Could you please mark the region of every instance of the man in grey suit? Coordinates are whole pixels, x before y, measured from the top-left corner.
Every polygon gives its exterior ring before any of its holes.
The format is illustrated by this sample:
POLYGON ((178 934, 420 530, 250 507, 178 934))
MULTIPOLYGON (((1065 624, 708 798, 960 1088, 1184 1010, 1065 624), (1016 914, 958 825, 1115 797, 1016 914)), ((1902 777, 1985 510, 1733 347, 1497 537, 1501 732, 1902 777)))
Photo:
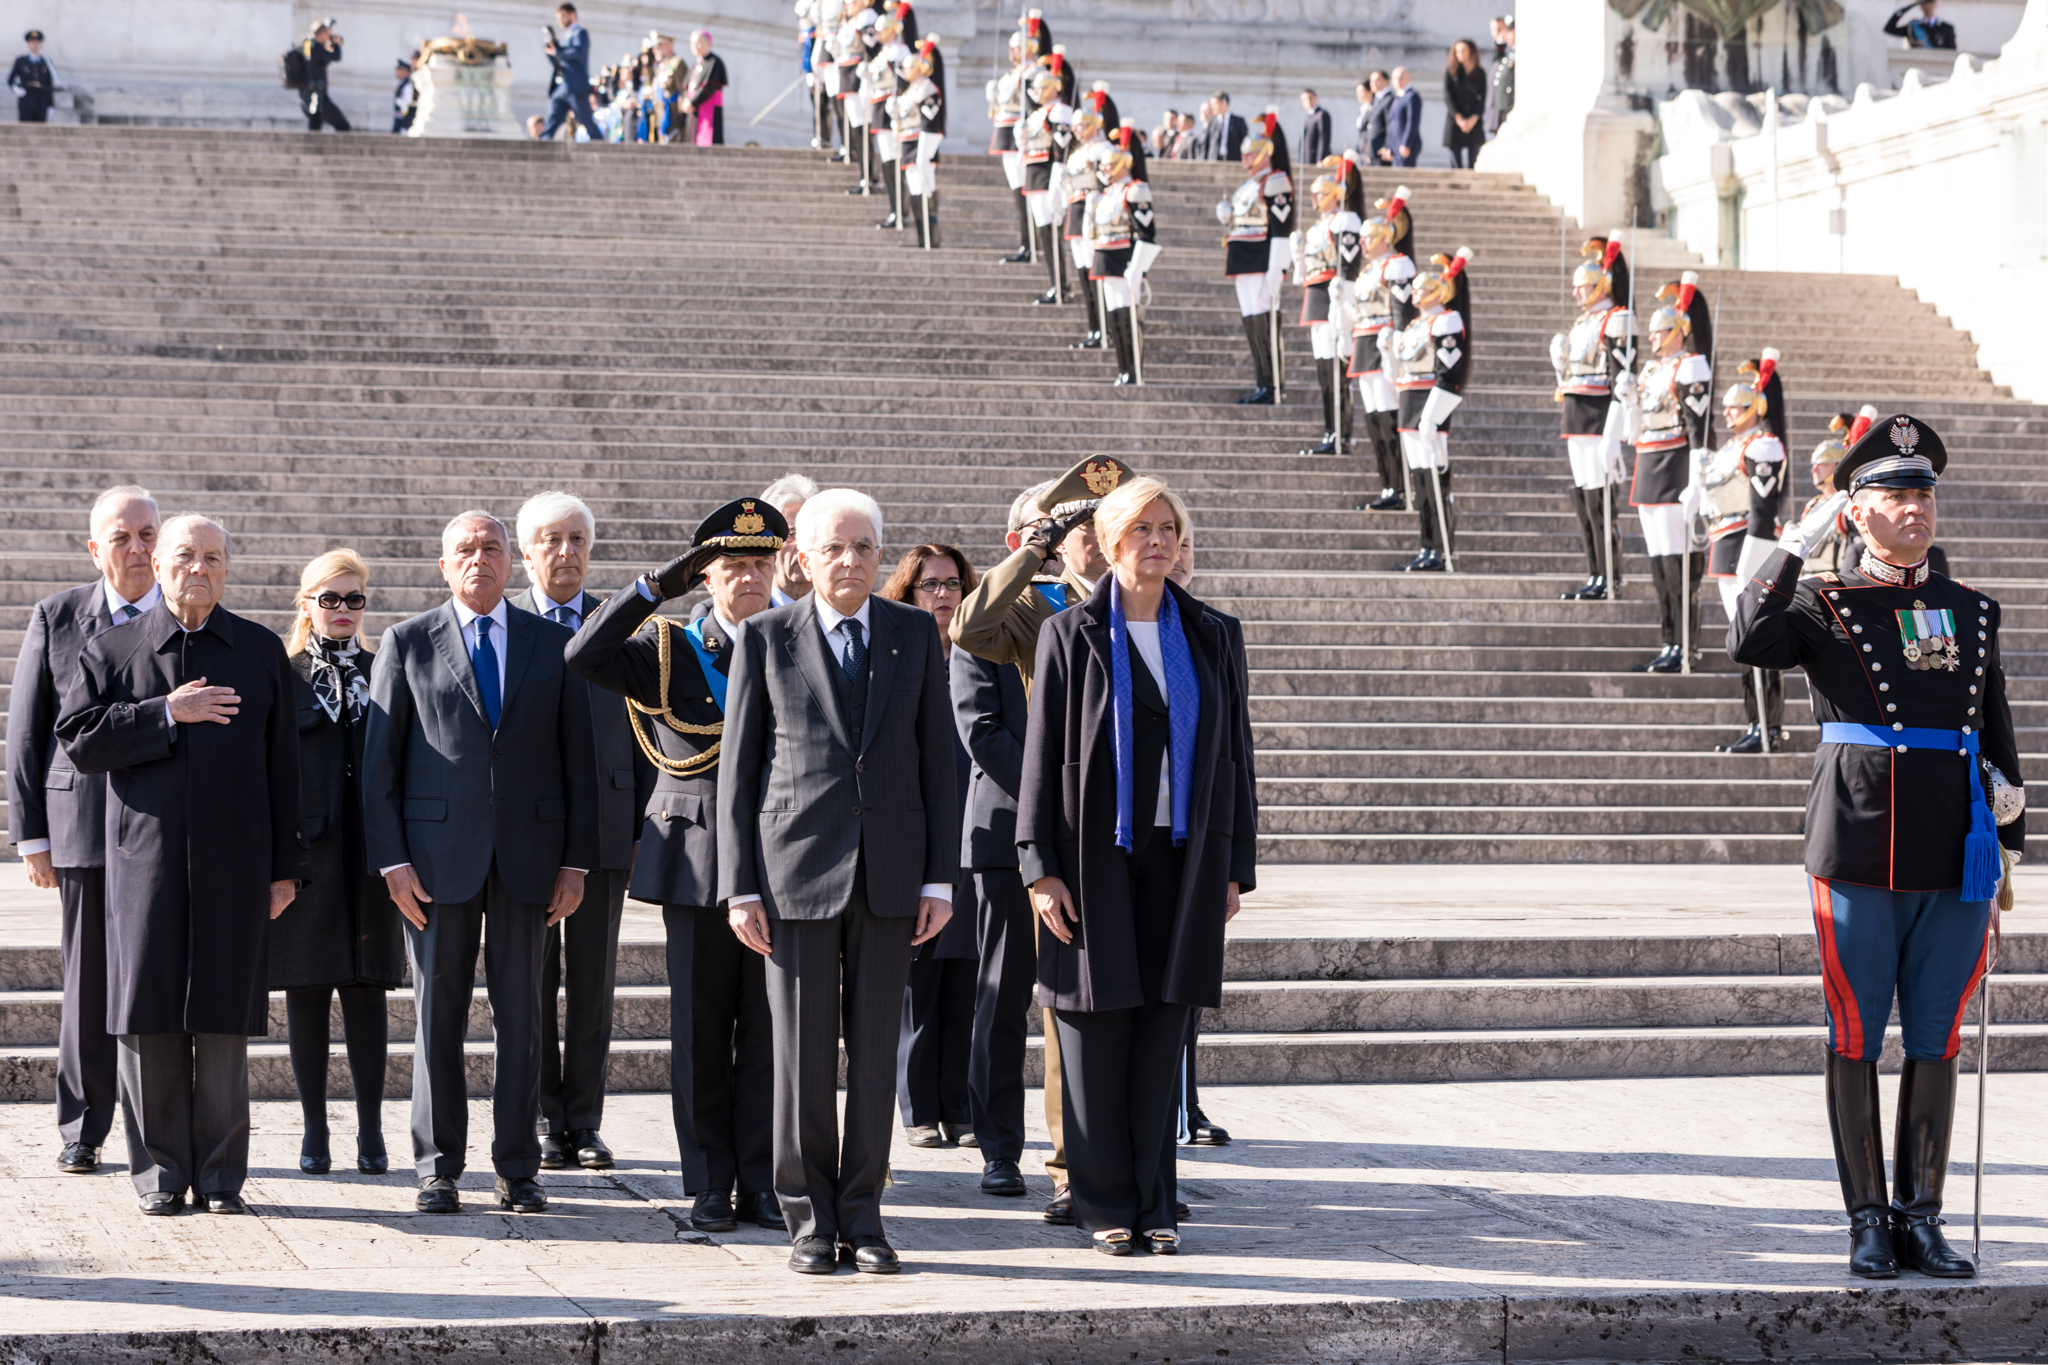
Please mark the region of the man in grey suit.
POLYGON ((66 692, 77 687, 84 644, 101 632, 151 611, 161 599, 151 560, 159 529, 158 506, 146 489, 125 484, 105 490, 91 506, 87 550, 101 578, 44 598, 32 611, 15 670, 7 726, 7 786, 10 839, 25 862, 30 885, 61 892, 60 950, 63 982, 56 1085, 61 1169, 72 1174, 95 1172, 116 1110, 118 1045, 107 1031, 107 988, 104 819, 107 779, 103 773, 79 774, 55 736, 56 719, 66 692))
MULTIPOLYGON (((601 1134, 615 1002, 616 964, 624 900, 638 845, 642 812, 653 787, 653 769, 635 743, 623 701, 591 697, 598 840, 597 863, 586 876, 581 912, 548 930, 544 944, 541 983, 541 1169, 561 1169, 572 1163, 586 1169, 610 1169, 615 1161, 601 1134), (555 1013, 558 990, 562 995, 560 1027, 555 1013)), ((605 601, 583 589, 597 532, 593 513, 579 497, 552 489, 529 498, 516 517, 516 535, 531 587, 511 599, 514 606, 576 631, 605 601)))
POLYGON ((836 488, 806 500, 794 527, 812 594, 738 624, 729 683, 718 807, 719 896, 741 941, 766 958, 774 1052, 774 1181, 794 1242, 789 1266, 798 1273, 831 1274, 842 1254, 864 1273, 895 1273, 901 1265, 884 1235, 879 1205, 894 1122, 896 1049, 912 947, 938 935, 949 918, 960 853, 954 739, 945 658, 933 619, 926 611, 871 596, 881 559, 882 517, 872 498, 836 488), (838 1037, 843 1021, 848 1080, 843 1146, 835 1111, 838 1037))
POLYGON ((404 919, 416 1002, 412 1130, 421 1212, 459 1212, 457 1183, 467 1161, 466 1035, 480 939, 486 942, 486 975, 495 1037, 492 1156, 498 1206, 520 1212, 543 1211, 547 1201, 539 1181, 540 979, 544 931, 577 909, 597 853, 595 767, 588 690, 574 681, 562 658, 570 633, 558 624, 509 608, 510 539, 502 523, 486 512, 468 510, 444 527, 440 566, 453 600, 392 627, 383 635, 366 729, 364 765, 365 835, 370 862, 383 876, 404 919))

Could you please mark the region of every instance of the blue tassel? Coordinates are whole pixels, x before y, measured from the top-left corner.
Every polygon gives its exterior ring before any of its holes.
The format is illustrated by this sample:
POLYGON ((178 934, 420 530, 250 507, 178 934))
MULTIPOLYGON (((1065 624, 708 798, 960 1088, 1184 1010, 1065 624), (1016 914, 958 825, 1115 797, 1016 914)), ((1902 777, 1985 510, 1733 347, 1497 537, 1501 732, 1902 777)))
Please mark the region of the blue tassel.
POLYGON ((1974 829, 1966 836, 1962 877, 1961 898, 1964 902, 1989 901, 1997 892, 2003 870, 1997 836, 1991 831, 1974 829))

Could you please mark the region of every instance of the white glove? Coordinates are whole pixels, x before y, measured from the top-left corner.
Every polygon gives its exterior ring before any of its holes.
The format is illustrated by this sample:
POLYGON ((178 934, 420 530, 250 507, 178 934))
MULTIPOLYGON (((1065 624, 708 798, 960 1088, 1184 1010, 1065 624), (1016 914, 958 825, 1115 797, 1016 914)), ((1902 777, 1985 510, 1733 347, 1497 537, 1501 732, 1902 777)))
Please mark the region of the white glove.
POLYGON ((1682 514, 1688 522, 1697 517, 1701 507, 1704 491, 1701 485, 1695 482, 1688 484, 1682 492, 1679 501, 1682 514))
POLYGON ((1227 227, 1231 221, 1232 211, 1229 201, 1217 201, 1216 214, 1219 224, 1227 227))
POLYGON ((1849 493, 1838 491, 1802 522, 1787 528, 1778 542, 1778 547, 1803 560, 1814 545, 1824 538, 1849 500, 1849 493))
POLYGON ((1626 404, 1635 403, 1637 391, 1637 378, 1632 372, 1624 371, 1616 379, 1613 386, 1613 394, 1617 401, 1626 404))
POLYGON ((1561 383, 1566 371, 1569 344, 1564 334, 1554 334, 1549 347, 1550 358, 1557 376, 1561 383))

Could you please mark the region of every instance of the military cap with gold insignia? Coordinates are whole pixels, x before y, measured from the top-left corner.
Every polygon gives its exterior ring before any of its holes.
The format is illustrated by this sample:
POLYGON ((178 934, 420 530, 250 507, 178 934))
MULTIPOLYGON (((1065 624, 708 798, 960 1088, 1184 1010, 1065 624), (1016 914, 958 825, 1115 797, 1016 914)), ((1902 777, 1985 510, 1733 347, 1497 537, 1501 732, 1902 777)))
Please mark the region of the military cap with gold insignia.
POLYGON ((24 38, 24 42, 39 42, 45 40, 45 35, 41 30, 32 28, 25 33, 24 38))
POLYGON ((1930 425, 1908 414, 1901 413, 1875 423, 1849 447, 1836 471, 1835 486, 1853 493, 1865 487, 1908 488, 1934 488, 1946 464, 1945 445, 1930 425))
POLYGON ((1134 471, 1115 457, 1098 455, 1086 458, 1067 471, 1055 486, 1044 495, 1043 502, 1047 515, 1055 519, 1064 519, 1094 508, 1125 479, 1134 476, 1134 471))
POLYGON ((648 576, 664 599, 679 596, 697 585, 711 561, 724 556, 767 556, 778 552, 789 533, 788 523, 777 508, 756 498, 743 498, 727 503, 706 517, 695 530, 690 548, 648 576))

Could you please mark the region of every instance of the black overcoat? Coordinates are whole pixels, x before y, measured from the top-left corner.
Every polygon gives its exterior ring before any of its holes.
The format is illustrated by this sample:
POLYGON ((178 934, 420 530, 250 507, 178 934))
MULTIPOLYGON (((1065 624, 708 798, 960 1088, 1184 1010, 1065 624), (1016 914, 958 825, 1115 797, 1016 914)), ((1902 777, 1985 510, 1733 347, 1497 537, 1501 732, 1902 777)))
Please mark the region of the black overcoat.
POLYGON ((266 1035, 270 884, 307 875, 307 846, 302 826, 298 737, 291 670, 277 634, 217 606, 200 630, 187 634, 162 603, 145 616, 96 636, 84 649, 78 685, 64 700, 57 732, 78 771, 108 773, 106 890, 109 1033, 266 1035), (172 724, 165 699, 179 684, 202 677, 239 693, 239 713, 228 723, 172 724))
MULTIPOLYGON (((1145 1004, 1137 962, 1127 857, 1115 844, 1116 784, 1110 737, 1112 688, 1108 618, 1110 575, 1105 574, 1087 603, 1052 617, 1041 629, 1031 698, 1017 824, 1021 874, 1027 886, 1045 875, 1062 877, 1081 916, 1070 945, 1047 934, 1039 935, 1039 1003, 1056 1009, 1095 1013, 1145 1004)), ((1255 878, 1256 820, 1244 692, 1222 621, 1197 600, 1170 582, 1197 672, 1201 703, 1180 901, 1161 988, 1163 1001, 1188 1006, 1220 1006, 1228 882, 1250 891, 1255 878)))
MULTIPOLYGON (((368 867, 362 825, 362 764, 366 717, 351 724, 346 706, 337 722, 320 706, 311 683, 312 651, 291 657, 301 770, 302 818, 309 851, 307 881, 283 915, 271 925, 269 983, 272 990, 312 987, 366 986, 394 988, 405 983, 406 961, 400 917, 382 877, 368 867)), ((355 657, 366 679, 373 675, 377 656, 364 650, 355 657)))

